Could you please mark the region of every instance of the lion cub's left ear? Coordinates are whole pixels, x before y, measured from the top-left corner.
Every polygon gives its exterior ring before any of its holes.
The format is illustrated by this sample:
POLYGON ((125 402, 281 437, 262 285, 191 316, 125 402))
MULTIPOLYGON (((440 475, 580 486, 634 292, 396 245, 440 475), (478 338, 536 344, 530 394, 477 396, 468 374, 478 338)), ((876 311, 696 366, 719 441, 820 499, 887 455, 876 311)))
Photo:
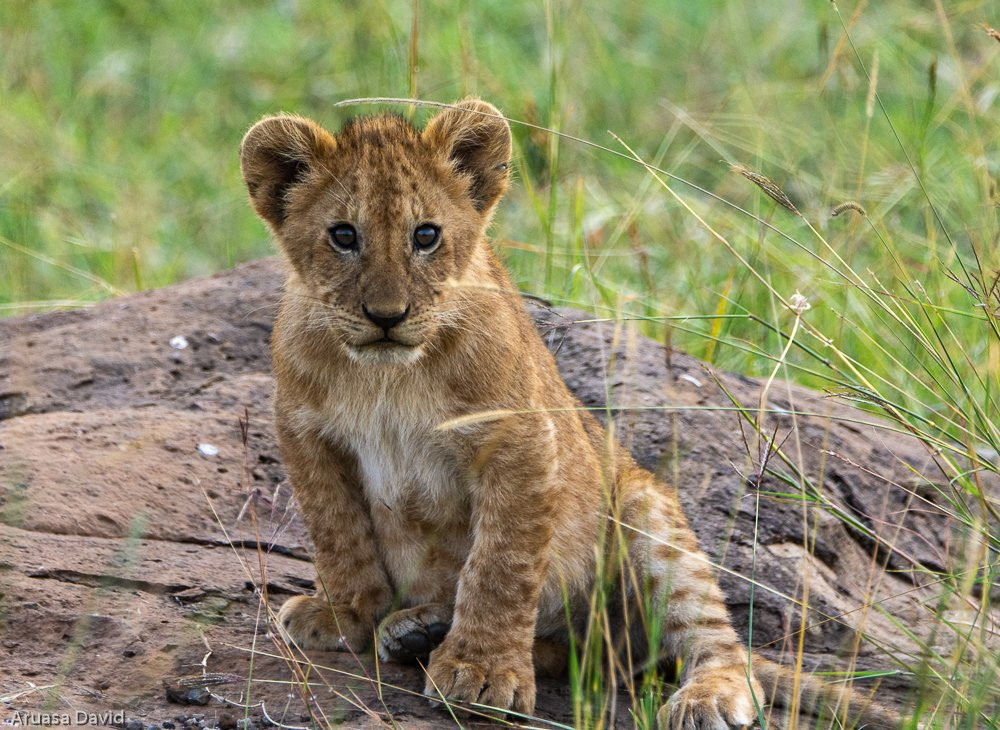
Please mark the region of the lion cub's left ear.
POLYGON ((510 173, 511 133, 507 121, 495 106, 477 99, 466 99, 443 111, 428 122, 422 136, 427 145, 438 150, 460 173, 470 178, 469 191, 474 207, 485 215, 489 214, 507 188, 510 173))

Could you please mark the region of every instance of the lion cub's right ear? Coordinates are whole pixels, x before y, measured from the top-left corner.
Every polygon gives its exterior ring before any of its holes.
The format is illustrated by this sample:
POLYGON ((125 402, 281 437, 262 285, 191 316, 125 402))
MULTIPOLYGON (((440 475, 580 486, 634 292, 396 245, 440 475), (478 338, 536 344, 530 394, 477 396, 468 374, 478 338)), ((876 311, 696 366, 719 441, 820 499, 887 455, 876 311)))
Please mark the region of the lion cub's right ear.
POLYGON ((320 161, 331 154, 337 146, 333 136, 309 119, 292 115, 280 115, 265 118, 253 126, 244 137, 240 150, 241 170, 254 208, 260 217, 277 231, 285 220, 289 193, 320 161))

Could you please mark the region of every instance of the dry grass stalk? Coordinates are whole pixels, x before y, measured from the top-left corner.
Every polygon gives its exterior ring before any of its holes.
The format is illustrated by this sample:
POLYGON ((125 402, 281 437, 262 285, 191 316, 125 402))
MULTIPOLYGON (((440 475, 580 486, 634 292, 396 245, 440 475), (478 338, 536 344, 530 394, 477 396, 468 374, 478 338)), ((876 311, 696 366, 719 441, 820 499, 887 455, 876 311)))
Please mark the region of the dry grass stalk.
POLYGON ((866 101, 866 117, 870 119, 873 115, 876 98, 878 80, 879 66, 879 55, 876 48, 873 59, 869 82, 869 86, 866 101))
POLYGON ((801 217, 801 214, 789 198, 779 186, 771 180, 765 176, 737 163, 731 165, 731 171, 738 173, 755 184, 766 194, 776 202, 797 216, 801 217))
POLYGON ((998 42, 1000 42, 1000 32, 993 28, 983 23, 983 28, 986 33, 991 37, 998 42))

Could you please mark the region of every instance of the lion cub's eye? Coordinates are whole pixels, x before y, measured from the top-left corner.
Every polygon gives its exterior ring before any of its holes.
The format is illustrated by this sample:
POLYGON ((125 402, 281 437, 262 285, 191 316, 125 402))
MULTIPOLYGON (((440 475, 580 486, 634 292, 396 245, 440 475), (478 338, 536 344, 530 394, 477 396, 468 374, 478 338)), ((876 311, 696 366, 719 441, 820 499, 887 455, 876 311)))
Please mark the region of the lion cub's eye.
POLYGON ((429 252, 437 246, 440 238, 440 230, 437 226, 430 224, 422 224, 415 229, 413 236, 414 246, 418 251, 429 252))
POLYGON ((356 230, 351 224, 341 223, 332 226, 327 230, 333 247, 339 251, 348 252, 357 250, 358 244, 356 230))

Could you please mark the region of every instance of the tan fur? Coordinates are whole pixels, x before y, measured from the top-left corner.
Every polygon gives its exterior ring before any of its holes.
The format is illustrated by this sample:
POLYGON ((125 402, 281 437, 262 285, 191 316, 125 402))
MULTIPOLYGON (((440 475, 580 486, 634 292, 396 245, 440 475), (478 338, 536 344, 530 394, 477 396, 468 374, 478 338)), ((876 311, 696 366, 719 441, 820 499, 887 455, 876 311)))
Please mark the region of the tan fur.
POLYGON ((437 115, 422 132, 396 116, 355 119, 334 137, 309 120, 291 116, 265 118, 248 132, 241 147, 242 169, 254 208, 270 227, 291 267, 273 338, 277 430, 282 454, 315 546, 319 590, 315 596, 292 598, 278 617, 288 637, 304 648, 362 650, 374 639, 383 658, 411 659, 429 653, 426 694, 530 713, 535 703, 534 666, 551 673, 564 661, 570 632, 586 624, 590 594, 602 566, 623 557, 623 598, 638 607, 641 591, 650 590, 664 639, 651 656, 684 657, 682 684, 658 715, 663 728, 736 728, 755 722, 754 695, 763 703, 763 688, 747 671, 747 654, 731 624, 722 594, 673 493, 636 465, 624 449, 607 446, 603 427, 578 408, 484 233, 508 182, 511 141, 508 124, 490 104, 470 99, 437 115), (334 249, 327 228, 344 221, 356 227, 359 244, 354 252, 334 249), (440 245, 430 254, 414 248, 413 229, 428 222, 441 227, 440 245), (367 311, 407 313, 401 322, 385 330, 363 314, 367 311))

